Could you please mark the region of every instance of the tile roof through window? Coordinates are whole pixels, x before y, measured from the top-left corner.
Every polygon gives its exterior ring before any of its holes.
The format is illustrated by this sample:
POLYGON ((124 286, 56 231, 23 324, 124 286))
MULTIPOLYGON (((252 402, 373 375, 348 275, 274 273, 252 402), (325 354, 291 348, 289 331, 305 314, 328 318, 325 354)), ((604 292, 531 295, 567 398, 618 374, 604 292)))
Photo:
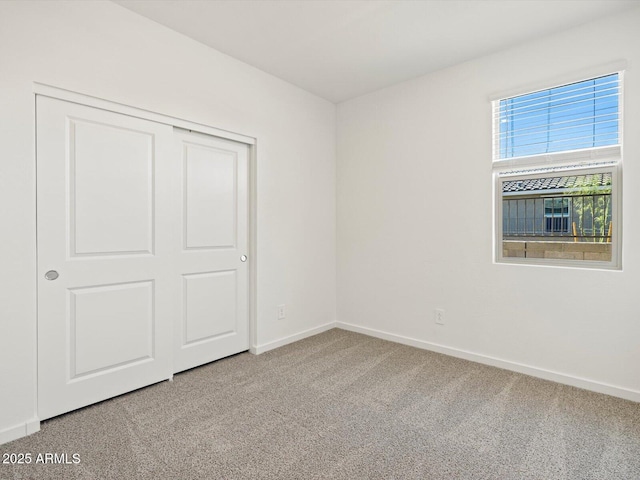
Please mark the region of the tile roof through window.
POLYGON ((507 181, 503 181, 502 186, 503 193, 521 193, 525 192, 532 193, 536 193, 540 191, 572 189, 578 189, 586 187, 603 187, 610 186, 612 181, 612 176, 610 172, 602 173, 582 175, 560 176, 507 181))

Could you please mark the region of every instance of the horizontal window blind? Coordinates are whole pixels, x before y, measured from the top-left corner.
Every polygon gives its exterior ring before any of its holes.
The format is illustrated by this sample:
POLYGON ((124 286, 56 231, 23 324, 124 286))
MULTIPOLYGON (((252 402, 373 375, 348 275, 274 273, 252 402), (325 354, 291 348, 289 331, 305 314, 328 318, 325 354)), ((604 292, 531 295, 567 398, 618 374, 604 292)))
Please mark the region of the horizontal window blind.
POLYGON ((619 106, 620 88, 619 73, 608 75, 518 96, 498 100, 494 102, 494 155, 496 160, 550 153, 616 145, 620 144, 619 131, 619 122, 620 110, 619 106))

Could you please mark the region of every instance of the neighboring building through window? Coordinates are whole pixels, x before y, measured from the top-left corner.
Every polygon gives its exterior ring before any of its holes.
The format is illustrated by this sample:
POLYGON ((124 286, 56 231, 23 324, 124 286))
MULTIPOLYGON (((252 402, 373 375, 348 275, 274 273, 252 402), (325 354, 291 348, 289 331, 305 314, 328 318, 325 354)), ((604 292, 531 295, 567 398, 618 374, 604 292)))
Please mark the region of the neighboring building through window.
POLYGON ((619 165, 621 160, 620 97, 621 72, 527 94, 494 101, 494 174, 496 178, 496 226, 496 260, 503 262, 590 266, 617 269, 620 265, 619 165))
POLYGON ((565 197, 544 198, 545 218, 545 232, 548 234, 565 234, 569 232, 570 208, 570 198, 565 197))

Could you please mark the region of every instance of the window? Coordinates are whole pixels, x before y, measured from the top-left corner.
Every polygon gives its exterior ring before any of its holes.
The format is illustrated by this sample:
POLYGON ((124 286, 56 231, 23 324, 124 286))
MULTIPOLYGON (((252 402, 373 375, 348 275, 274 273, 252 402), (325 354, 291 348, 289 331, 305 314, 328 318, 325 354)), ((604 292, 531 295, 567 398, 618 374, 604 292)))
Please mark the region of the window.
POLYGON ((569 229, 569 211, 570 197, 553 197, 544 199, 545 232, 553 234, 557 233, 562 234, 568 233, 569 229))
POLYGON ((525 263, 607 268, 620 268, 620 216, 621 110, 621 96, 622 72, 608 75, 493 101, 494 119, 494 168, 496 207, 496 262, 525 263))

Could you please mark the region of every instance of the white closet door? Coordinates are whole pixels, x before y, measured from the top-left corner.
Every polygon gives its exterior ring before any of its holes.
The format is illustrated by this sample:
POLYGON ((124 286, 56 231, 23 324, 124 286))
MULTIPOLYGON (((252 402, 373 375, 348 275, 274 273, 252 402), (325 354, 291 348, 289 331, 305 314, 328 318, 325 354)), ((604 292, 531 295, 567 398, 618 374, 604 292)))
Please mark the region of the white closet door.
POLYGON ((38 358, 38 412, 41 420, 171 377, 173 323, 178 314, 175 272, 172 258, 179 245, 179 236, 175 232, 177 185, 171 184, 178 173, 173 157, 173 129, 169 126, 93 108, 39 96, 37 102, 38 358))
POLYGON ((176 129, 176 155, 180 160, 182 193, 180 219, 182 243, 176 262, 181 283, 181 313, 175 327, 174 371, 178 372, 248 349, 248 205, 248 145, 176 129))

